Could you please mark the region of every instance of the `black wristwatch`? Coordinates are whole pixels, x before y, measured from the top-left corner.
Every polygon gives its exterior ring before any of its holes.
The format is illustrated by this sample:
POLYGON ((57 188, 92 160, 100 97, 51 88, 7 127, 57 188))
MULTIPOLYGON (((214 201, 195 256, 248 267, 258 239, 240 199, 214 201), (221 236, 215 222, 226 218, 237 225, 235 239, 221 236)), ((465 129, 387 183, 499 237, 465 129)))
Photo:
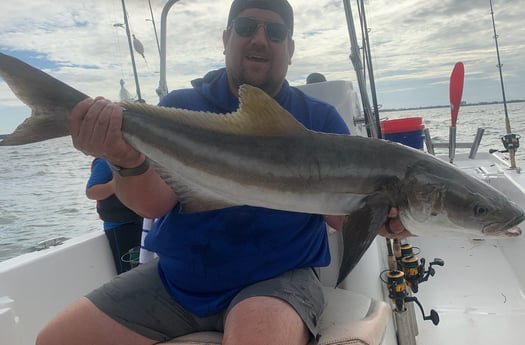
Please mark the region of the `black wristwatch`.
POLYGON ((146 159, 139 166, 132 168, 125 168, 118 166, 112 164, 108 162, 110 167, 112 171, 122 177, 137 176, 144 174, 148 169, 150 164, 148 158, 144 158, 146 159))

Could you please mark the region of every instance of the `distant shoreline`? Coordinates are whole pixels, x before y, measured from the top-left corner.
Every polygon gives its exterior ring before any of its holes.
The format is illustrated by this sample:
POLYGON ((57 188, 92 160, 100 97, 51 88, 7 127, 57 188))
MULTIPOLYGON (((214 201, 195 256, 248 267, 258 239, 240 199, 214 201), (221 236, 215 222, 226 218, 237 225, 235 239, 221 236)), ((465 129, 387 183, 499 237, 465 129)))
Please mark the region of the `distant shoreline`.
MULTIPOLYGON (((380 112, 393 112, 397 111, 416 110, 425 109, 444 108, 448 108, 451 106, 449 105, 437 105, 435 106, 423 106, 419 107, 401 108, 383 109, 379 109, 380 112)), ((491 102, 486 102, 468 103, 464 102, 460 105, 463 106, 471 106, 486 105, 499 104, 503 104, 503 102, 501 101, 493 101, 491 102)), ((518 103, 525 102, 525 100, 510 100, 512 101, 507 101, 507 104, 512 103, 518 103)))

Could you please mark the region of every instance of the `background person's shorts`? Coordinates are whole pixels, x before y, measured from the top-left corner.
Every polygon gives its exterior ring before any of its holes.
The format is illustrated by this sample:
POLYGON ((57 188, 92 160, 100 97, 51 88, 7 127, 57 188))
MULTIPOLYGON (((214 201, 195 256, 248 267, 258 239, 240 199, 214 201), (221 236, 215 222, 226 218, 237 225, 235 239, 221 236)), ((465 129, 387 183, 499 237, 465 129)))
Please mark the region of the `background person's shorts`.
POLYGON ((317 323, 324 308, 324 297, 321 285, 312 268, 303 268, 290 271, 274 278, 256 283, 241 290, 233 299, 227 309, 214 315, 202 318, 195 315, 174 301, 163 286, 158 274, 158 262, 154 260, 118 276, 108 283, 85 296, 101 310, 116 321, 135 332, 156 341, 167 341, 179 336, 200 331, 216 331, 223 332, 224 321, 229 310, 239 302, 250 297, 259 296, 270 296, 279 298, 288 302, 297 312, 306 324, 314 338, 318 339, 317 323))

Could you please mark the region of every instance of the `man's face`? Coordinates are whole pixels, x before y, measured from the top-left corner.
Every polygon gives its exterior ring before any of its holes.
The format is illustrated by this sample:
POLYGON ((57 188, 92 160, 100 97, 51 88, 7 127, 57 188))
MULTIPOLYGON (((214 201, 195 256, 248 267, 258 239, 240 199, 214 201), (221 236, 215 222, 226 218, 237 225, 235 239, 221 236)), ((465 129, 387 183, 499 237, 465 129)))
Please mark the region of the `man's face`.
MULTIPOLYGON (((294 50, 294 41, 287 35, 283 42, 278 42, 269 40, 264 26, 260 24, 256 31, 251 37, 243 37, 237 33, 234 27, 229 30, 223 32, 223 42, 225 50, 225 62, 228 73, 229 85, 232 92, 237 95, 238 87, 243 84, 248 84, 261 88, 271 96, 275 96, 279 91, 285 78, 294 50)), ((255 20, 260 23, 264 23, 268 22, 285 24, 280 15, 272 11, 252 8, 241 12, 236 18, 247 17, 255 20)))

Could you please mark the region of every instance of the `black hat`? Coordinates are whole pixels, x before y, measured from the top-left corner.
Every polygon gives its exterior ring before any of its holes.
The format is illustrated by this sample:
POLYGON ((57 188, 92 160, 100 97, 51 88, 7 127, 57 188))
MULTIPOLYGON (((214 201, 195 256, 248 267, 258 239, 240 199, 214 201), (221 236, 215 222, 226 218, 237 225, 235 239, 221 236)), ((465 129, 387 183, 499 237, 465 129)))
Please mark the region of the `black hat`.
POLYGON ((285 0, 234 0, 231 6, 228 18, 228 22, 227 27, 229 28, 232 22, 239 13, 246 9, 251 8, 256 8, 268 10, 278 13, 283 19, 285 24, 288 28, 291 36, 293 33, 294 20, 293 17, 293 10, 290 4, 285 0))

